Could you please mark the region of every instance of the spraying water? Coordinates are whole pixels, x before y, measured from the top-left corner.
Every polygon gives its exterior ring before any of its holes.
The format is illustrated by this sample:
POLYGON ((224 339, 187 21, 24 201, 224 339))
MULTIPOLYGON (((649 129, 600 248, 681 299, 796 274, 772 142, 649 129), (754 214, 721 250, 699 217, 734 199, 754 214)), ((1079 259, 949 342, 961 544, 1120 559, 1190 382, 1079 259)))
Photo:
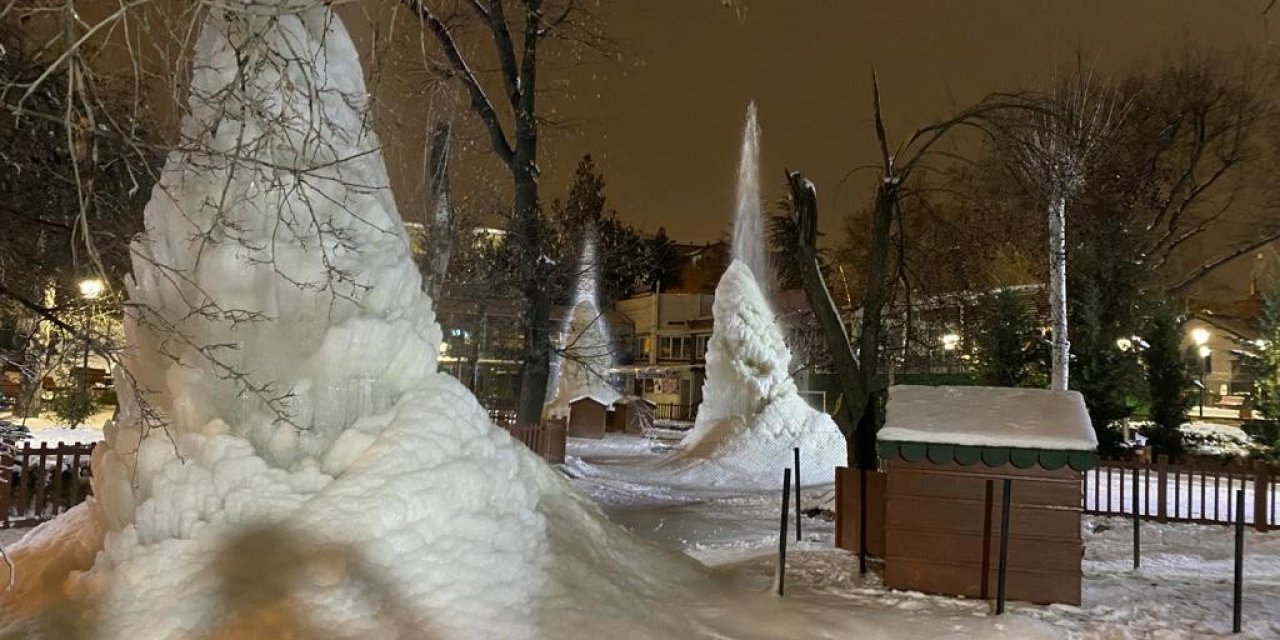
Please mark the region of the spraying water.
POLYGON ((731 254, 733 259, 741 261, 750 269, 766 298, 772 290, 771 270, 765 244, 764 218, 760 191, 759 168, 759 131, 756 106, 752 101, 748 106, 743 136, 737 180, 736 207, 732 230, 731 254))

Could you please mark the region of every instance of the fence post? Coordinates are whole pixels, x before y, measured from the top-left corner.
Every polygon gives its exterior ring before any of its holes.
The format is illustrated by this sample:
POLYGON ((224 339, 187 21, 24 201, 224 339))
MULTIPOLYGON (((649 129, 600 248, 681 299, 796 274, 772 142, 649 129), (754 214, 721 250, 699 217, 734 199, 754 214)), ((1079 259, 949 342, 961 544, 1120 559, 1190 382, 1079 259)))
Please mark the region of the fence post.
POLYGON ((801 502, 800 465, 800 447, 794 447, 795 473, 795 483, 794 487, 795 495, 795 526, 796 542, 802 541, 801 526, 802 511, 801 502))
POLYGON ((996 615, 1002 615, 1005 609, 1009 537, 1011 502, 1011 479, 1005 477, 1003 481, 1001 511, 1000 549, 998 563, 996 615))
POLYGON ((1135 466, 1133 475, 1131 500, 1132 504, 1133 528, 1133 568, 1136 572, 1140 567, 1140 560, 1141 510, 1140 493, 1139 468, 1135 466))
POLYGON ((1244 535, 1244 489, 1237 489, 1235 497, 1236 507, 1234 561, 1233 608, 1233 633, 1240 633, 1242 626, 1243 565, 1244 535))
POLYGON ((777 595, 784 596, 785 569, 789 508, 788 504, 791 490, 791 469, 787 467, 784 471, 784 479, 782 495, 782 503, 780 523, 779 550, 777 573, 777 595))
POLYGON ((1259 460, 1254 462, 1254 521, 1255 529, 1259 531, 1266 531, 1268 527, 1268 501, 1270 490, 1270 479, 1269 468, 1265 463, 1259 460))
POLYGON ((12 470, 14 461, 8 442, 2 442, 0 446, 0 526, 7 526, 9 521, 13 474, 12 470))
POLYGON ((1163 523, 1167 522, 1167 501, 1168 473, 1169 459, 1167 455, 1162 454, 1157 457, 1157 518, 1159 522, 1163 523))

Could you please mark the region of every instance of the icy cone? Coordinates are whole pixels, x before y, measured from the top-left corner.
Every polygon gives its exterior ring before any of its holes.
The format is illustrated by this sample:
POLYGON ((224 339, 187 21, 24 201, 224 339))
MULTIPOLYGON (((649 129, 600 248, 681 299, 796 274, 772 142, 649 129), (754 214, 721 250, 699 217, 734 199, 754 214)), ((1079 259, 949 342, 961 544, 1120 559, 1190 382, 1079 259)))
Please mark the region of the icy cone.
POLYGON ((560 345, 562 353, 553 397, 546 407, 547 414, 557 417, 568 417, 570 410, 570 404, 582 398, 590 398, 609 408, 622 396, 610 383, 609 375, 614 364, 614 343, 610 337, 606 319, 599 306, 598 295, 600 265, 594 229, 587 229, 578 266, 578 274, 571 313, 561 331, 560 345))
POLYGON ((136 243, 125 368, 118 373, 122 411, 93 458, 94 499, 30 534, 14 551, 17 585, 0 599, 0 625, 15 625, 20 637, 120 639, 235 638, 525 638, 554 635, 566 626, 603 634, 594 624, 628 624, 634 598, 700 575, 690 564, 656 551, 610 525, 556 473, 488 421, 486 413, 458 382, 434 369, 440 334, 410 255, 376 138, 367 127, 366 92, 355 48, 335 14, 316 2, 258 2, 210 7, 197 43, 182 147, 172 153, 145 212, 147 234, 136 243))
POLYGON ((830 416, 810 407, 800 396, 789 371, 791 356, 775 317, 748 266, 735 259, 718 283, 713 309, 714 321, 706 356, 707 371, 702 401, 693 430, 682 440, 679 458, 704 460, 743 476, 765 479, 766 487, 779 483, 780 470, 792 464, 792 447, 802 448, 801 481, 806 484, 821 484, 833 481, 834 467, 845 464, 845 440, 830 416))

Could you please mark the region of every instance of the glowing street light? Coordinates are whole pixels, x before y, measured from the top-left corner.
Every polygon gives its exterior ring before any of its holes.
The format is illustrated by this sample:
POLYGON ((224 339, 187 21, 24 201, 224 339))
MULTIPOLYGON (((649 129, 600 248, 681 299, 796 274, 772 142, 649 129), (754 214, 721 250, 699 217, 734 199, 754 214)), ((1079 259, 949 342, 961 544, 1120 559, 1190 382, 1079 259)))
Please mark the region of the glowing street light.
POLYGON ((1193 341, 1195 345, 1203 347, 1208 341, 1211 334, 1208 330, 1201 327, 1199 327, 1192 330, 1191 335, 1193 341))
POLYGON ((94 278, 89 278, 79 281, 78 286, 81 297, 88 300, 92 300, 98 298, 102 293, 105 287, 104 283, 100 279, 94 278))
MULTIPOLYGON (((94 301, 104 292, 105 286, 102 280, 97 278, 85 278, 78 283, 78 287, 81 297, 91 303, 85 310, 85 320, 83 356, 81 364, 80 379, 80 392, 87 403, 89 391, 88 387, 89 369, 90 337, 92 333, 92 324, 94 312, 94 301)), ((72 428, 78 427, 76 423, 72 428)))
POLYGON ((944 350, 948 351, 952 351, 956 349, 960 340, 960 336, 954 333, 942 335, 941 340, 944 350))
POLYGON ((1119 350, 1123 352, 1129 352, 1133 347, 1133 342, 1131 339, 1122 337, 1116 340, 1116 345, 1119 350))

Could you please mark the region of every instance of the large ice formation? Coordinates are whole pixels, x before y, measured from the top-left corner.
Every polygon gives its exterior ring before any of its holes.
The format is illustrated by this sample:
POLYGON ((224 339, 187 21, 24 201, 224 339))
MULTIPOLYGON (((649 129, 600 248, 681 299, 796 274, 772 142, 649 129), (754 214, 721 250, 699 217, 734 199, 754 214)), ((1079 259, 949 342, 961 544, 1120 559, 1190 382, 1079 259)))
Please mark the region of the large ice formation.
POLYGON ((693 428, 682 442, 677 458, 704 460, 737 476, 765 478, 769 487, 778 484, 780 471, 792 462, 792 447, 801 447, 801 481, 808 485, 832 482, 835 467, 846 463, 846 443, 830 416, 812 408, 800 396, 789 370, 791 357, 778 324, 749 267, 735 259, 718 282, 713 309, 713 333, 708 344, 703 399, 693 428))
POLYGON ((611 369, 614 365, 614 342, 610 339, 607 321, 599 306, 599 281, 600 263, 594 230, 588 229, 584 237, 570 314, 561 330, 560 343, 561 352, 554 394, 547 407, 547 414, 557 417, 568 415, 571 403, 583 398, 590 398, 610 408, 621 396, 610 382, 611 369))
MULTIPOLYGON (((469 392, 434 366, 441 334, 411 259, 376 137, 368 128, 365 89, 355 47, 326 2, 257 0, 209 6, 196 46, 182 146, 171 154, 145 212, 147 234, 135 243, 124 369, 117 373, 122 409, 93 457, 94 499, 32 533, 11 551, 17 566, 15 587, 0 597, 0 622, 22 637, 119 639, 238 638, 525 638, 605 635, 643 612, 642 600, 657 592, 681 592, 702 573, 692 562, 657 551, 611 525, 558 474, 492 424, 469 392)), ((668 622, 646 620, 645 636, 670 637, 668 622)))

